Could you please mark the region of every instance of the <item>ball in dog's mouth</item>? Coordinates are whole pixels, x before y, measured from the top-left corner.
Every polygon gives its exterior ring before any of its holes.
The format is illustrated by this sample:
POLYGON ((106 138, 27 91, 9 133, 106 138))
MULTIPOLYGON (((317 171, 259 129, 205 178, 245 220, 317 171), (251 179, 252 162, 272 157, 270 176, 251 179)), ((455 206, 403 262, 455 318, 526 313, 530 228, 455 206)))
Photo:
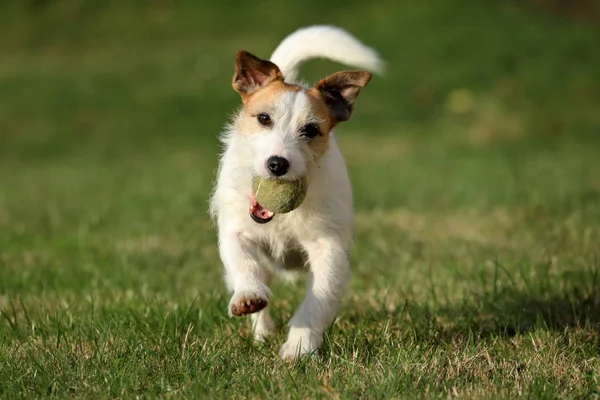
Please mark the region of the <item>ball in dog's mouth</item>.
POLYGON ((258 177, 253 177, 252 188, 250 195, 250 206, 249 213, 252 219, 258 223, 266 223, 272 220, 276 213, 286 213, 298 208, 305 198, 307 190, 307 182, 305 177, 289 180, 269 179, 265 179, 258 177))

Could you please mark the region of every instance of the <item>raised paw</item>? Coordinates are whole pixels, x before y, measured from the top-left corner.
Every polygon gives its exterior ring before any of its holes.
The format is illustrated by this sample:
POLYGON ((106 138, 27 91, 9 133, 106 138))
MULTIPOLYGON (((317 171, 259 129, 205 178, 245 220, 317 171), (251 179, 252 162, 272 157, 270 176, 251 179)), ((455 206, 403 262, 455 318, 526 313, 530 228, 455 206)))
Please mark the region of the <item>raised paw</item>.
POLYGON ((230 301, 229 306, 229 314, 232 316, 242 316, 258 312, 266 307, 268 303, 267 297, 260 294, 259 293, 247 292, 238 293, 236 292, 230 301))

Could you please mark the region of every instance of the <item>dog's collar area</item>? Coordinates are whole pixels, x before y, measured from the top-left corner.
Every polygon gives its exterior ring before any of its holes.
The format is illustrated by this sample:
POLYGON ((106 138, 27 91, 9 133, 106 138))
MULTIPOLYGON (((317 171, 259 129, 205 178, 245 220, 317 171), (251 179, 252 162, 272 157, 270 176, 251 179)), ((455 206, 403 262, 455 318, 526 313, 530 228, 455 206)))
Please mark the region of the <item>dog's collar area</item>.
POLYGON ((252 190, 250 194, 250 199, 249 214, 253 221, 260 224, 264 224, 269 222, 274 218, 275 213, 261 206, 256 199, 252 190))

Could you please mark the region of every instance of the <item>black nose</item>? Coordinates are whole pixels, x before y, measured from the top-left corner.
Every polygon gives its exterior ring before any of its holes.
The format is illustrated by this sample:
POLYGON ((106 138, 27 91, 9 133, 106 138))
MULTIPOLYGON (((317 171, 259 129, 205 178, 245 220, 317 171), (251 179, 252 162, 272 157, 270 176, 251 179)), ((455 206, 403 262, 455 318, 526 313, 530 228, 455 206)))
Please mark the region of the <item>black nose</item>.
POLYGON ((276 176, 282 176, 287 173, 289 168, 289 164, 288 160, 282 157, 276 156, 270 156, 267 161, 267 166, 271 173, 276 176))

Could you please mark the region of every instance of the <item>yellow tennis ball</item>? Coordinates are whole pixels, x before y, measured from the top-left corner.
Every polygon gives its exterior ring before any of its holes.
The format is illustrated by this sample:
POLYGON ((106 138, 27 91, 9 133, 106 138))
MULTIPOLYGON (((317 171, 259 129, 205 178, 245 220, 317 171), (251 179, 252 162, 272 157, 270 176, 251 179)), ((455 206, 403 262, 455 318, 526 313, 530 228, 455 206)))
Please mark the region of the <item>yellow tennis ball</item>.
POLYGON ((263 179, 259 177, 254 177, 252 185, 256 200, 264 208, 275 213, 286 213, 298 208, 306 196, 307 188, 307 183, 306 178, 302 177, 295 180, 263 179))

